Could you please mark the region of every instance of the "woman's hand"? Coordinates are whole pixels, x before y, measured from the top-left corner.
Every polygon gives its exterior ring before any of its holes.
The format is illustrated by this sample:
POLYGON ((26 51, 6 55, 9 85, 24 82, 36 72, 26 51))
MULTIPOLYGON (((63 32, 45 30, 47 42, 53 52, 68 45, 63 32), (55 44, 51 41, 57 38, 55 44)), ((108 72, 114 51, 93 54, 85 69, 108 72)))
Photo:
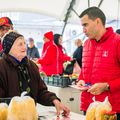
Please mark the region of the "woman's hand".
POLYGON ((54 100, 53 101, 54 106, 55 105, 57 113, 58 118, 60 114, 61 109, 63 111, 62 115, 63 115, 67 117, 69 115, 70 111, 70 109, 64 105, 59 101, 56 99, 54 100))

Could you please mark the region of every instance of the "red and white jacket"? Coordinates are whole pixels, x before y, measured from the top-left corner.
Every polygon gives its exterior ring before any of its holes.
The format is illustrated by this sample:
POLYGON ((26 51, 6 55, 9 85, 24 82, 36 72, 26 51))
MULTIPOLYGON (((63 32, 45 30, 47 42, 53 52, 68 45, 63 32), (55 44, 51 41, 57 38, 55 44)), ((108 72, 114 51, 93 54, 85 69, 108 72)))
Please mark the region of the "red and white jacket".
POLYGON ((38 63, 42 64, 41 65, 40 70, 41 71, 45 72, 47 76, 50 76, 54 74, 58 74, 58 65, 57 58, 58 60, 57 55, 57 46, 52 42, 54 41, 50 41, 45 43, 44 44, 41 57, 38 59, 38 63))
POLYGON ((63 73, 63 63, 67 61, 70 61, 71 59, 71 57, 70 57, 63 52, 63 48, 60 44, 58 47, 57 45, 58 51, 58 73, 61 74, 63 73))
MULTIPOLYGON (((97 83, 108 82, 110 86, 110 91, 106 91, 99 95, 95 95, 95 99, 99 101, 103 101, 107 95, 108 97, 110 102, 114 111, 115 111, 118 113, 120 113, 120 37, 118 34, 114 33, 112 28, 111 27, 106 29, 107 30, 105 34, 102 37, 98 43, 95 39, 89 40, 87 40, 84 45, 83 52, 82 65, 82 69, 81 73, 79 77, 79 80, 84 80, 85 82, 89 82, 92 84, 97 83)), ((81 95, 81 110, 82 110, 86 111, 89 105, 92 101, 93 95, 86 91, 83 91, 81 95)))

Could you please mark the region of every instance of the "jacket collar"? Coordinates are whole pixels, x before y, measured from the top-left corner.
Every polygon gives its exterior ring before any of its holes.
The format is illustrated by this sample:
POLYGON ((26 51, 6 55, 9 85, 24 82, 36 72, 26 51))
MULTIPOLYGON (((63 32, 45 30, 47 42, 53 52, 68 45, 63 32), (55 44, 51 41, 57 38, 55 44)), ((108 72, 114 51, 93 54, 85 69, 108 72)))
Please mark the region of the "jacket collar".
POLYGON ((21 62, 19 61, 14 57, 8 54, 9 55, 4 54, 3 56, 3 60, 4 59, 12 65, 15 66, 19 66, 17 65, 23 64, 27 65, 28 64, 28 60, 27 57, 23 58, 21 62))
POLYGON ((108 27, 107 29, 106 27, 106 31, 103 35, 100 40, 100 42, 104 42, 105 41, 113 34, 114 34, 113 29, 112 27, 108 27))
POLYGON ((93 40, 98 43, 101 43, 105 41, 110 37, 112 37, 110 36, 116 34, 113 32, 113 28, 112 27, 108 27, 107 29, 106 27, 106 31, 100 39, 99 41, 96 41, 96 39, 90 39, 93 40))

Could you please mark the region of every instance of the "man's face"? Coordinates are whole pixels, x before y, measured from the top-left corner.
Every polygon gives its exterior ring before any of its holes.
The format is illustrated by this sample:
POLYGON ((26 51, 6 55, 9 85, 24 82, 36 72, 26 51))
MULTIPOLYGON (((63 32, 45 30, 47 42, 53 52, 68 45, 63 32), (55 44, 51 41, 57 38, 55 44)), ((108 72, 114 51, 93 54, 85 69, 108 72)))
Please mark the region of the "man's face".
POLYGON ((6 33, 13 27, 11 26, 1 26, 0 29, 0 37, 3 37, 5 33, 6 33))
POLYGON ((93 20, 88 17, 88 15, 84 15, 81 19, 81 23, 83 27, 83 31, 88 38, 91 39, 96 39, 96 37, 98 33, 97 19, 93 20))

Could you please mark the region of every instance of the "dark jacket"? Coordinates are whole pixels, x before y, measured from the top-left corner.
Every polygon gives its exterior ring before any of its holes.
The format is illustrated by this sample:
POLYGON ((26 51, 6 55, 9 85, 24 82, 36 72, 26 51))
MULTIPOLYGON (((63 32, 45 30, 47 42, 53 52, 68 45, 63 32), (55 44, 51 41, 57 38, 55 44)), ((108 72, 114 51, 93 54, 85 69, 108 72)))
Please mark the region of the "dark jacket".
POLYGON ((77 48, 73 54, 73 58, 77 58, 76 59, 80 67, 82 67, 82 54, 83 46, 81 46, 77 48))
POLYGON ((28 58, 32 59, 35 58, 39 58, 40 57, 39 53, 38 48, 36 48, 35 46, 31 48, 28 47, 27 50, 27 54, 28 58))
MULTIPOLYGON (((16 96, 20 96, 21 92, 20 93, 20 89, 19 80, 20 82, 18 75, 18 67, 20 63, 16 62, 11 56, 7 55, 3 55, 3 56, 0 60, 0 97, 3 98, 16 96)), ((38 68, 35 63, 34 63, 26 58, 25 58, 27 62, 27 67, 30 79, 29 85, 31 89, 31 92, 32 96, 35 100, 37 102, 44 105, 52 105, 52 101, 57 98, 55 94, 51 92, 48 91, 46 86, 42 79, 41 78, 39 73, 38 68)))

